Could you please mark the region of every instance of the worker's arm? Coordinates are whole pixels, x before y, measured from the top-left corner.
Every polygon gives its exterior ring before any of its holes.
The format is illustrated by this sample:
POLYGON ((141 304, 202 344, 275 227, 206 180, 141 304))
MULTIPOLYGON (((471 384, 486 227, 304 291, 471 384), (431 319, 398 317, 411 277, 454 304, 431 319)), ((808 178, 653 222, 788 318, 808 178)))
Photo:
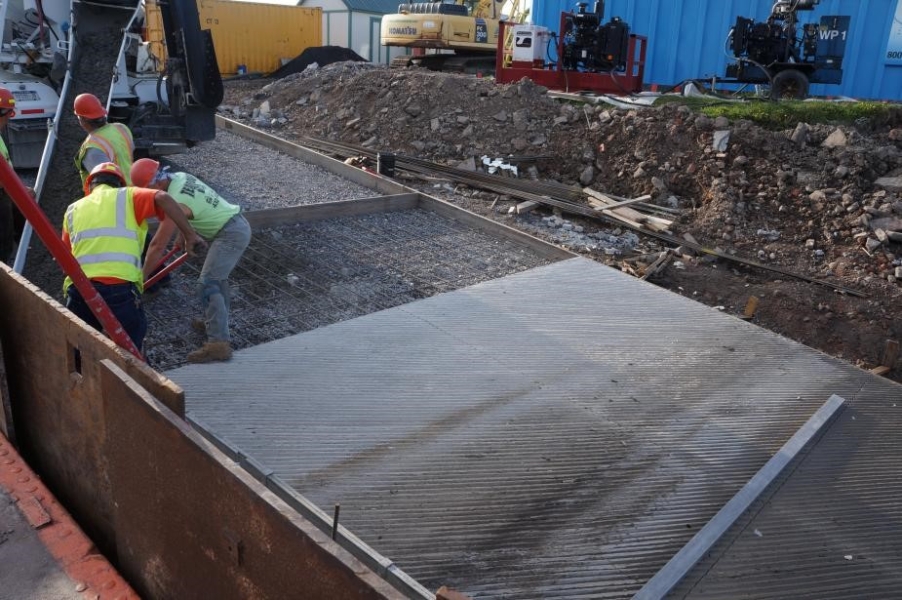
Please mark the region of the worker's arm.
POLYGON ((179 230, 184 240, 184 249, 190 256, 194 256, 196 247, 199 245, 201 249, 205 249, 207 246, 206 242, 201 238, 191 226, 186 216, 177 202, 168 193, 161 191, 157 191, 154 197, 155 204, 166 214, 167 218, 164 222, 171 219, 173 223, 179 230))
POLYGON ((176 228, 172 220, 167 218, 161 221, 155 233, 148 246, 148 250, 145 256, 143 270, 145 280, 149 279, 159 265, 164 256, 167 248, 174 235, 176 228))

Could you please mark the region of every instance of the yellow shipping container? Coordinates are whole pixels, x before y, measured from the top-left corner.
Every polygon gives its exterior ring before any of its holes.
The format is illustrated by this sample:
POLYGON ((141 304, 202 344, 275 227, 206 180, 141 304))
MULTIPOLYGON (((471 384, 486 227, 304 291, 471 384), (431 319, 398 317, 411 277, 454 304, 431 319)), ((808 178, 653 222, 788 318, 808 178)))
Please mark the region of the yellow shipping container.
POLYGON ((242 67, 248 72, 270 73, 281 67, 283 59, 292 60, 307 48, 322 46, 322 9, 224 0, 197 0, 201 27, 211 31, 220 71, 224 75, 234 75, 242 67))

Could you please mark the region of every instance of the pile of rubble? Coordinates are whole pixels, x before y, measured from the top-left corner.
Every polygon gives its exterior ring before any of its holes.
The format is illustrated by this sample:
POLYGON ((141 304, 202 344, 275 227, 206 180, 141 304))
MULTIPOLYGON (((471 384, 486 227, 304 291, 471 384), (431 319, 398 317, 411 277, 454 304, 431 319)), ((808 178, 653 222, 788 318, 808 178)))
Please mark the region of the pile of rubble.
MULTIPOLYGON (((902 296, 902 113, 894 110, 883 121, 861 120, 852 125, 799 125, 786 131, 769 131, 749 122, 710 118, 676 102, 657 108, 618 109, 608 104, 561 99, 526 79, 511 85, 497 85, 489 79, 411 69, 396 69, 359 62, 338 62, 319 69, 316 65, 277 81, 244 81, 228 83, 222 113, 293 140, 315 136, 454 165, 486 155, 496 157, 544 155, 525 175, 629 198, 650 194, 651 202, 679 213, 672 228, 675 235, 691 234, 702 246, 857 290, 868 296, 860 302, 811 284, 797 284, 764 271, 721 267, 703 257, 684 255, 658 278, 659 284, 737 313, 752 292, 763 298, 759 323, 820 349, 867 366, 879 363, 884 338, 902 337, 897 300, 902 296), (811 333, 813 323, 823 323, 825 329, 811 333), (859 333, 837 335, 837 328, 859 333)), ((510 202, 497 194, 413 181, 425 190, 609 263, 636 253, 661 250, 654 240, 644 242, 602 223, 559 214, 509 215, 510 202)))

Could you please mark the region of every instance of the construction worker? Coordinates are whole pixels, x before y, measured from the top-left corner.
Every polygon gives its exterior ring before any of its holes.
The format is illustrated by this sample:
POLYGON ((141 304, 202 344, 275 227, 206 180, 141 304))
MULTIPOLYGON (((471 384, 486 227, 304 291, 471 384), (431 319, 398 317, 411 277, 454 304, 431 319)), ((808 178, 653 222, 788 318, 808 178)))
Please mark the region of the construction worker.
MULTIPOLYGON (((5 189, 0 189, 0 261, 8 261, 12 254, 16 236, 16 222, 18 213, 5 189)), ((5 128, 11 118, 15 116, 15 99, 8 89, 0 87, 0 129, 5 128)), ((9 152, 5 143, 0 136, 0 155, 12 166, 9 152)))
MULTIPOLYGON (((191 227, 175 200, 166 192, 125 186, 125 176, 115 163, 105 162, 95 167, 87 176, 84 186, 85 197, 68 206, 63 221, 63 240, 71 249, 73 255, 139 350, 141 350, 147 327, 141 297, 144 279, 141 262, 141 256, 147 233, 147 219, 153 216, 173 222, 187 241, 183 247, 193 254, 195 245, 207 246, 191 227)), ((67 308, 96 329, 103 330, 101 325, 68 276, 63 285, 67 308)))
MULTIPOLYGON (((248 222, 240 213, 240 207, 226 201, 206 184, 190 174, 179 172, 169 172, 153 159, 145 158, 134 162, 131 174, 134 183, 141 186, 166 191, 178 202, 193 227, 210 245, 198 282, 198 294, 204 313, 203 321, 195 320, 191 326, 205 333, 207 339, 203 346, 187 355, 188 362, 197 363, 228 360, 232 355, 229 326, 230 291, 228 278, 250 242, 251 232, 248 222)), ((173 236, 175 226, 169 219, 161 223, 149 246, 144 268, 145 276, 149 276, 161 261, 173 236)))
POLYGON ((74 159, 83 184, 91 171, 101 163, 111 162, 119 166, 126 179, 126 185, 131 185, 130 170, 133 161, 134 143, 132 134, 128 127, 120 123, 107 123, 107 111, 98 98, 90 93, 81 93, 74 99, 74 111, 80 125, 87 135, 74 159))

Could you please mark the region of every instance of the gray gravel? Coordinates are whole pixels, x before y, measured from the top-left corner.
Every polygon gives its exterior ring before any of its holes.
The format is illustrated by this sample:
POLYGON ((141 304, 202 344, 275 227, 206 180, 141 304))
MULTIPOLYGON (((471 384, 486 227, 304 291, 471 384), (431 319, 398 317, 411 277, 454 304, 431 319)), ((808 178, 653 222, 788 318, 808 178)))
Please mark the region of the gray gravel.
POLYGON ((218 130, 215 140, 196 146, 185 153, 173 156, 164 161, 172 170, 189 172, 207 183, 229 201, 240 205, 244 211, 371 197, 379 194, 370 189, 345 180, 318 166, 303 162, 280 152, 255 144, 232 133, 218 130))

